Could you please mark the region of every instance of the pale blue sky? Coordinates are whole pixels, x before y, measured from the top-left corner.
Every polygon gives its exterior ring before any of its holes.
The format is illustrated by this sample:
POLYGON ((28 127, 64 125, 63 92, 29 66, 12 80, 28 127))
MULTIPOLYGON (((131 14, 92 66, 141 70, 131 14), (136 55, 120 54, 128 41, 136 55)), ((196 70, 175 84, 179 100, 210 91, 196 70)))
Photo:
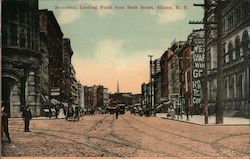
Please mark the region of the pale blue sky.
POLYGON ((203 9, 200 7, 194 7, 192 3, 202 3, 204 0, 40 0, 39 4, 39 8, 52 10, 57 18, 65 37, 70 38, 72 47, 74 53, 72 61, 76 71, 78 80, 85 85, 102 84, 107 87, 112 92, 116 92, 116 81, 120 80, 120 91, 129 92, 140 93, 140 84, 143 82, 148 82, 149 77, 148 62, 147 54, 152 54, 155 58, 159 58, 162 54, 170 45, 173 40, 186 40, 188 36, 194 28, 201 28, 201 25, 192 25, 188 24, 189 20, 201 20, 203 16, 203 9), (153 6, 155 10, 143 10, 139 9, 135 10, 118 10, 114 9, 115 5, 124 6, 126 9, 128 5, 133 6, 153 6), (99 8, 102 5, 111 6, 114 8, 110 10, 78 9, 82 6, 95 6, 99 8), (76 7, 76 10, 70 9, 55 9, 56 6, 65 7, 66 5, 76 7), (168 9, 163 10, 155 9, 160 5, 173 7, 172 11, 168 9), (177 11, 176 6, 182 7, 177 11), (183 8, 187 5, 187 9, 183 8))

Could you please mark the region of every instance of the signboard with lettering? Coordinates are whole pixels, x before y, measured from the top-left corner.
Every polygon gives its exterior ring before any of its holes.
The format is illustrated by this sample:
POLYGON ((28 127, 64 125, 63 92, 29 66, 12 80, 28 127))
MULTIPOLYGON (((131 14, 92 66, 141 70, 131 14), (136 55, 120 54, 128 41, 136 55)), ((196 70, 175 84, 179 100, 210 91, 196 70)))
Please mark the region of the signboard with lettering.
POLYGON ((204 49, 204 45, 202 45, 202 41, 200 39, 200 42, 196 44, 192 52, 192 89, 193 93, 192 91, 193 98, 192 96, 193 101, 192 101, 194 108, 199 108, 199 106, 201 102, 202 90, 201 81, 202 75, 204 71, 205 65, 205 58, 204 49))

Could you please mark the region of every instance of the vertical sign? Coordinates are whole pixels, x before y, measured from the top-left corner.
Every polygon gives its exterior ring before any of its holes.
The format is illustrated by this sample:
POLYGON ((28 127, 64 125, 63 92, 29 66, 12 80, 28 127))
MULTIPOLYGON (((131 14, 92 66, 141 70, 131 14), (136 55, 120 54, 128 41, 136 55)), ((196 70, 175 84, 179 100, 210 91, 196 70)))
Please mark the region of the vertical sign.
POLYGON ((202 92, 201 85, 201 79, 204 71, 205 65, 205 61, 204 46, 201 44, 203 43, 200 43, 196 44, 192 53, 192 87, 193 93, 192 91, 193 99, 193 107, 195 108, 194 111, 197 111, 198 107, 199 108, 201 101, 201 96, 202 92))

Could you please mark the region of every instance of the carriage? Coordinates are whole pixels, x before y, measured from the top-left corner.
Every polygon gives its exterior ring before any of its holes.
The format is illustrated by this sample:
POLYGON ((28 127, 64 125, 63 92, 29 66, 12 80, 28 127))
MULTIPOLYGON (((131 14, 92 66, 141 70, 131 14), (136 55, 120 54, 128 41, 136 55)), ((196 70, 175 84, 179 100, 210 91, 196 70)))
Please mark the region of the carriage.
POLYGON ((81 110, 79 106, 77 105, 71 105, 67 108, 66 113, 66 120, 71 121, 79 121, 80 117, 80 114, 81 110))

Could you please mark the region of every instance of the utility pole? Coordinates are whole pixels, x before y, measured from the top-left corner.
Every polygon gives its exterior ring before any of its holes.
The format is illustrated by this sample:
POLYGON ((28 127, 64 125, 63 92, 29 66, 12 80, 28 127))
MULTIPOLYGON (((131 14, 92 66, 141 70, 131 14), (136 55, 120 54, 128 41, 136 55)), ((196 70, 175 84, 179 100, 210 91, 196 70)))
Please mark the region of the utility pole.
POLYGON ((195 30, 194 29, 194 33, 196 31, 204 31, 204 49, 205 61, 205 66, 203 74, 202 87, 203 95, 204 109, 205 116, 204 121, 205 119, 205 124, 208 124, 208 98, 207 81, 207 54, 208 54, 207 50, 208 50, 207 46, 209 34, 208 33, 208 28, 210 28, 210 26, 208 25, 216 24, 216 22, 212 22, 208 21, 207 16, 208 12, 210 8, 211 7, 215 5, 208 4, 208 0, 204 0, 204 4, 194 4, 194 6, 199 6, 204 8, 204 16, 203 21, 199 21, 193 22, 195 21, 190 21, 189 24, 203 24, 204 28, 205 29, 195 30))
MULTIPOLYGON (((207 45, 209 37, 208 31, 211 29, 217 29, 217 35, 216 39, 217 43, 217 86, 216 107, 216 124, 222 124, 223 122, 223 96, 224 98, 223 91, 223 82, 222 65, 222 61, 223 57, 222 52, 222 20, 221 22, 222 16, 222 2, 221 0, 217 0, 215 4, 209 4, 209 0, 204 0, 204 4, 194 4, 194 6, 200 6, 204 7, 204 17, 203 22, 190 22, 190 24, 204 24, 205 36, 205 60, 208 60, 207 59, 207 45), (212 22, 208 21, 207 16, 208 13, 211 8, 209 7, 216 7, 215 15, 216 19, 216 22, 212 22), (212 24, 217 24, 216 28, 209 26, 212 24)), ((204 77, 205 81, 203 82, 205 83, 203 87, 204 93, 204 100, 205 120, 206 125, 208 122, 208 100, 207 95, 208 97, 207 86, 207 61, 206 61, 206 65, 204 77)))
POLYGON ((217 88, 216 105, 216 124, 222 124, 223 122, 223 86, 223 82, 222 65, 222 28, 222 20, 221 22, 222 14, 222 2, 221 0, 217 0, 216 16, 217 22, 217 88))
POLYGON ((208 26, 206 25, 207 23, 207 13, 209 9, 208 7, 207 0, 204 0, 205 7, 204 8, 204 19, 203 21, 205 22, 204 27, 204 45, 205 43, 204 48, 205 61, 204 76, 203 74, 204 79, 202 83, 203 83, 203 94, 204 98, 203 96, 204 102, 205 124, 208 124, 208 97, 207 80, 207 52, 208 54, 207 49, 207 47, 208 35, 209 37, 208 32, 208 26))
MULTIPOLYGON (((153 55, 148 55, 149 58, 150 56, 150 113, 152 111, 153 105, 153 63, 152 59, 153 55)), ((154 115, 155 113, 155 108, 154 110, 154 115)))

